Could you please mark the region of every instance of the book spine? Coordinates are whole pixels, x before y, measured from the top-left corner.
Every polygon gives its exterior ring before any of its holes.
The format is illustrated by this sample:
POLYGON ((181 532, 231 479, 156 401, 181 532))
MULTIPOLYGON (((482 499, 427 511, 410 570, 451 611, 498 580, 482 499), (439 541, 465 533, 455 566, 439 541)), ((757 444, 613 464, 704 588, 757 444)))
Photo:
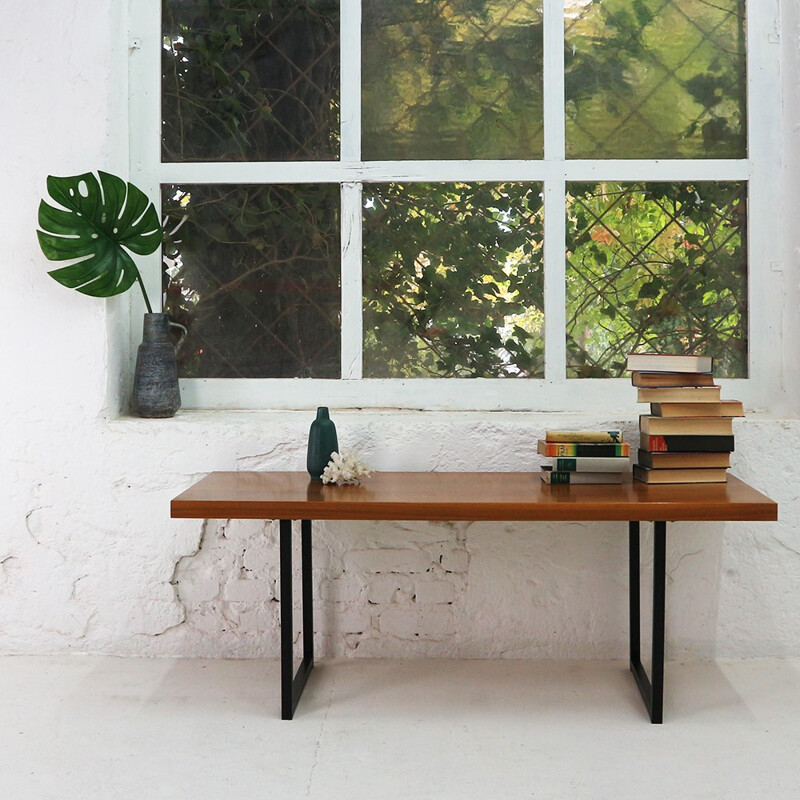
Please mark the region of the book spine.
POLYGON ((545 483, 556 484, 609 484, 622 482, 622 475, 619 473, 610 473, 606 472, 600 473, 594 472, 546 471, 541 474, 541 478, 545 483))
POLYGON ((571 472, 549 472, 543 475, 543 480, 547 483, 554 484, 569 484, 571 472))
POLYGON ((732 452, 734 448, 734 436, 700 435, 654 435, 642 434, 641 441, 643 447, 651 452, 732 452))
POLYGON ((685 436, 732 436, 732 420, 728 417, 664 417, 648 415, 640 415, 640 430, 646 433, 654 434, 685 436))
POLYGON ((585 457, 589 456, 604 457, 612 457, 629 456, 630 447, 628 443, 611 444, 573 443, 559 443, 545 442, 539 449, 540 454, 553 457, 563 456, 570 457, 585 457))
POLYGON ((618 457, 591 457, 575 458, 561 457, 556 459, 551 468, 556 471, 570 471, 583 472, 587 471, 598 472, 614 472, 627 471, 630 462, 626 459, 618 457))
POLYGON ((621 430, 611 430, 607 431, 593 430, 547 430, 545 439, 547 442, 566 443, 620 443, 623 439, 623 435, 621 430))

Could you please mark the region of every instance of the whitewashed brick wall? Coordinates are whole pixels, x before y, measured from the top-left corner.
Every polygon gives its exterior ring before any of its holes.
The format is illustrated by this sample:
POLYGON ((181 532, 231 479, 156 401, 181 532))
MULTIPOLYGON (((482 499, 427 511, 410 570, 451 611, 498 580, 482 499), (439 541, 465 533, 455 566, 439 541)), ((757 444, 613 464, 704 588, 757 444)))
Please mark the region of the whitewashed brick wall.
MULTIPOLYGON (((278 652, 277 531, 273 522, 170 520, 169 500, 200 476, 214 469, 303 469, 307 431, 314 412, 183 413, 168 421, 116 419, 117 389, 124 374, 124 304, 93 300, 67 291, 49 279, 34 237, 36 210, 47 174, 69 174, 99 167, 125 172, 125 95, 117 90, 125 57, 111 47, 119 39, 120 5, 88 2, 10 4, 0 0, 0 10, 15 21, 0 33, 3 119, 0 261, 4 284, 0 297, 0 421, 0 653, 91 652, 143 655, 275 656, 278 652)), ((335 523, 317 524, 314 531, 314 599, 318 655, 366 657, 626 657, 627 648, 626 530, 624 524, 335 523)), ((676 525, 668 540, 668 634, 670 657, 800 656, 800 421, 756 416, 737 422, 734 471, 781 503, 780 522, 676 525)), ((343 443, 360 450, 375 469, 538 469, 533 443, 546 427, 621 425, 633 433, 637 410, 633 404, 610 415, 461 414, 332 410, 343 443)), ((787 179, 775 208, 785 214, 786 296, 797 300, 800 199, 797 91, 797 2, 785 3, 787 179)), ((797 315, 789 315, 782 348, 797 353, 797 315)), ((792 359, 787 383, 797 380, 798 365, 792 359)))

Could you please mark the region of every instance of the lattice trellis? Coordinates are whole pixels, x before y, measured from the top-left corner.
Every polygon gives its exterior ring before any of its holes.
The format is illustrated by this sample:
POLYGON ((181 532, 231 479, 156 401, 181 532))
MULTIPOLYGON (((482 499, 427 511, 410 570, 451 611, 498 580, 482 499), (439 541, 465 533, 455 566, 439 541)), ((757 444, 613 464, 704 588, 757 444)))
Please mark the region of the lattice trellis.
POLYGON ((337 159, 339 140, 339 3, 331 0, 250 0, 246 2, 217 4, 192 0, 164 0, 162 22, 164 41, 162 52, 162 156, 165 161, 185 161, 337 159))
POLYGON ((583 5, 566 19, 566 45, 567 155, 580 158, 739 157, 746 156, 746 117, 744 0, 610 0, 583 5))
POLYGON ((484 184, 468 184, 364 185, 364 376, 369 377, 518 377, 543 376, 543 297, 541 184, 484 184))
POLYGON ((746 192, 742 183, 650 184, 606 184, 573 184, 569 187, 567 251, 567 337, 570 377, 618 377, 625 373, 625 354, 643 348, 667 352, 703 353, 713 355, 721 377, 746 377, 747 364, 746 192))
POLYGON ((165 310, 190 331, 178 358, 182 377, 338 377, 340 373, 338 186, 294 186, 243 187, 195 186, 165 187, 164 207, 168 217, 168 233, 186 216, 185 222, 168 239, 164 250, 169 263, 165 310))
POLYGON ((363 0, 362 90, 362 156, 368 159, 541 158, 543 143, 542 89, 542 0, 487 0, 477 3, 466 0, 419 2, 412 0, 363 0))

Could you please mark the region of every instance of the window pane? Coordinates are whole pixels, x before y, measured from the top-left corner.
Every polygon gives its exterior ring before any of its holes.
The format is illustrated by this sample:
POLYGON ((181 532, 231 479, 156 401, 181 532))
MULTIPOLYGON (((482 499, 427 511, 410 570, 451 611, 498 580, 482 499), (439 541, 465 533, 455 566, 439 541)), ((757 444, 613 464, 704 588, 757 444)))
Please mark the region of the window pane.
POLYGON ((542 0, 456 0, 447 3, 410 0, 363 0, 362 51, 362 157, 366 160, 431 159, 490 159, 541 158, 543 153, 542 70, 542 0))
POLYGON ((162 161, 335 160, 339 152, 339 0, 239 0, 234 3, 210 3, 206 0, 162 0, 162 161))
POLYGON ((166 309, 172 319, 186 326, 190 332, 178 356, 181 377, 304 377, 333 378, 340 377, 339 186, 324 185, 270 186, 184 185, 163 187, 163 209, 167 218, 164 250, 166 309))
POLYGON ((567 156, 575 158, 746 158, 745 0, 605 0, 601 3, 584 0, 567 0, 565 26, 566 48, 566 114, 567 156))
POLYGON ((568 377, 616 377, 624 375, 626 354, 635 350, 706 354, 714 356, 716 376, 725 377, 747 377, 747 342, 746 185, 742 183, 703 183, 569 184, 567 203, 567 267, 566 280, 568 377))
POLYGON ((364 376, 372 378, 396 377, 543 377, 542 187, 539 183, 453 184, 364 185, 364 376))

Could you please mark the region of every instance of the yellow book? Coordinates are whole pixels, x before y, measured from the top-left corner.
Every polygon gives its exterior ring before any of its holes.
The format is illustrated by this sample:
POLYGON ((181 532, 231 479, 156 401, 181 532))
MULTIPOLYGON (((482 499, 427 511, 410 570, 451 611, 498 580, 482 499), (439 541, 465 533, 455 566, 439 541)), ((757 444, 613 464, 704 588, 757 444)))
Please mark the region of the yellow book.
POLYGON ((621 430, 587 430, 547 430, 545 438, 546 442, 571 443, 619 443, 623 441, 623 435, 621 430))

